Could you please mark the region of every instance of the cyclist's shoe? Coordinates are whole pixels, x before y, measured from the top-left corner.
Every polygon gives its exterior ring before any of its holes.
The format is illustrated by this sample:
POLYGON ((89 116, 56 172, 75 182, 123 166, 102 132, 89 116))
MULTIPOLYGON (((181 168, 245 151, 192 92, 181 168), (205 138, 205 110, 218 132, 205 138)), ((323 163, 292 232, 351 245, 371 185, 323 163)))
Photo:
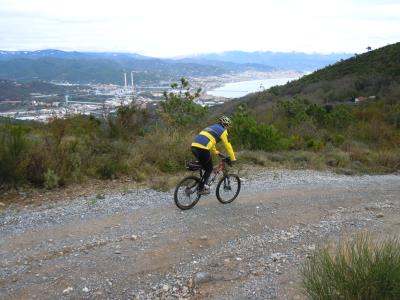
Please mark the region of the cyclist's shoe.
POLYGON ((205 195, 210 194, 210 187, 207 185, 205 185, 203 189, 198 192, 199 195, 205 195))

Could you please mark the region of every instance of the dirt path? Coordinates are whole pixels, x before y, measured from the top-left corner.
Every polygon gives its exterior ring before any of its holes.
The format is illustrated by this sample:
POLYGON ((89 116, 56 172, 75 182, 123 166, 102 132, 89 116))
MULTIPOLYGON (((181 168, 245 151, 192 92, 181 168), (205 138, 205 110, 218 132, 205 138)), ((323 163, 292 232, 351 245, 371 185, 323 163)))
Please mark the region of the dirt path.
POLYGON ((135 206, 135 198, 129 194, 120 196, 132 204, 130 210, 123 207, 112 211, 96 208, 96 201, 85 199, 93 212, 80 215, 69 211, 69 207, 77 204, 66 204, 61 208, 35 208, 36 218, 30 222, 25 219, 29 211, 20 212, 6 219, 0 227, 0 299, 152 299, 156 298, 175 299, 181 298, 204 299, 302 299, 297 272, 299 263, 316 247, 329 241, 335 241, 342 236, 367 231, 383 234, 398 234, 400 227, 400 176, 383 177, 370 177, 367 181, 355 178, 328 182, 323 178, 318 182, 318 175, 313 185, 303 181, 279 186, 254 188, 263 183, 262 176, 246 181, 244 190, 236 201, 228 205, 220 205, 214 197, 202 198, 194 209, 183 212, 174 207, 170 194, 147 193, 146 198, 155 205, 146 204, 135 206))

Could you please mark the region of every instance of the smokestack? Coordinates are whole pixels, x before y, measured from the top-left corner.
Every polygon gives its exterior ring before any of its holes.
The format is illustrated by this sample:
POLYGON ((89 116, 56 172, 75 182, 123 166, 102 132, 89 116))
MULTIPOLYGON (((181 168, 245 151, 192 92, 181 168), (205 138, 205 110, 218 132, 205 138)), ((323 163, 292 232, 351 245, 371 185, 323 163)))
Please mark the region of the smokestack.
POLYGON ((133 71, 131 71, 131 81, 132 91, 134 91, 134 86, 133 75, 133 71))
POLYGON ((127 76, 125 71, 124 74, 124 88, 127 89, 127 76))

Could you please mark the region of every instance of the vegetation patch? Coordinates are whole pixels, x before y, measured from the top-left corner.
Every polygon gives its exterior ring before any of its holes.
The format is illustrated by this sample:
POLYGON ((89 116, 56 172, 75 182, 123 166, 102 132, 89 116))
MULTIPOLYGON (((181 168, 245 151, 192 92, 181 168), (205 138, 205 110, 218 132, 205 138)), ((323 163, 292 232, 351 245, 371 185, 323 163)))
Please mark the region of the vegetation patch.
POLYGON ((400 244, 398 240, 392 239, 381 242, 375 241, 367 236, 360 236, 354 240, 343 242, 333 252, 326 248, 316 250, 309 259, 304 262, 301 269, 302 279, 302 285, 307 296, 311 299, 400 299, 400 244))
MULTIPOLYGON (((232 101, 220 107, 209 109, 200 106, 195 101, 201 90, 193 90, 185 78, 171 85, 173 91, 164 93, 164 101, 154 110, 144 110, 134 104, 122 107, 105 119, 83 116, 75 116, 65 119, 55 119, 46 124, 31 122, 18 123, 4 120, 0 124, 0 188, 16 187, 27 184, 36 187, 49 189, 81 182, 87 178, 109 180, 126 177, 136 181, 145 181, 156 176, 170 176, 184 170, 185 162, 194 159, 189 149, 193 138, 203 127, 216 122, 214 116, 230 109, 233 125, 229 130, 229 139, 238 155, 238 161, 269 167, 329 170, 346 174, 386 173, 398 171, 400 167, 400 101, 400 44, 396 44, 343 61, 283 86, 274 88, 246 97, 240 101, 232 101), (362 101, 355 103, 354 99, 359 96, 362 101)), ((169 186, 158 182, 155 186, 169 186)))

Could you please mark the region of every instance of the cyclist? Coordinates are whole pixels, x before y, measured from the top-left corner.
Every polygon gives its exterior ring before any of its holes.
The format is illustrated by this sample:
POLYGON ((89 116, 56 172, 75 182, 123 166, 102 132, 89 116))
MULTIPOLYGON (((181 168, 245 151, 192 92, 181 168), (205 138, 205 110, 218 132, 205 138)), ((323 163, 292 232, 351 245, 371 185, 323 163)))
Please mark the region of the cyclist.
POLYGON ((229 117, 223 115, 218 119, 218 123, 210 126, 202 130, 195 138, 191 145, 191 149, 194 156, 197 158, 205 172, 199 185, 199 194, 203 194, 202 195, 210 193, 210 189, 207 183, 213 169, 211 152, 218 156, 219 152, 216 148, 216 144, 221 140, 225 149, 229 156, 230 157, 226 159, 228 164, 230 164, 234 161, 236 161, 236 159, 232 146, 228 140, 227 128, 231 126, 231 121, 229 117))

